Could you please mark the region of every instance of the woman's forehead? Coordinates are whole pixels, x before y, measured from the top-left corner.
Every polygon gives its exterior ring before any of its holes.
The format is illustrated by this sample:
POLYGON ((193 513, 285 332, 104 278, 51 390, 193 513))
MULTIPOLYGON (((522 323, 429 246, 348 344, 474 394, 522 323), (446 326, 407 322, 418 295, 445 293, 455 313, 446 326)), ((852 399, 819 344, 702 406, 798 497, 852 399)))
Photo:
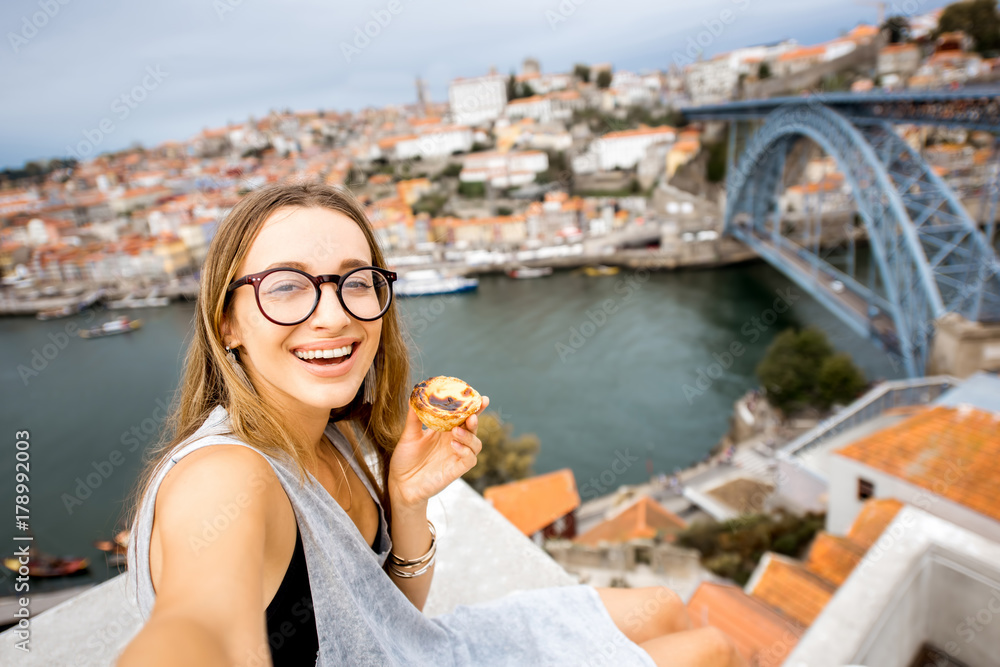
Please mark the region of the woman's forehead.
POLYGON ((372 262, 371 253, 366 236, 356 222, 342 213, 322 208, 287 207, 274 211, 265 222, 254 241, 244 263, 244 273, 260 271, 275 263, 293 261, 310 267, 317 273, 335 272, 346 259, 364 259, 368 264, 372 262))

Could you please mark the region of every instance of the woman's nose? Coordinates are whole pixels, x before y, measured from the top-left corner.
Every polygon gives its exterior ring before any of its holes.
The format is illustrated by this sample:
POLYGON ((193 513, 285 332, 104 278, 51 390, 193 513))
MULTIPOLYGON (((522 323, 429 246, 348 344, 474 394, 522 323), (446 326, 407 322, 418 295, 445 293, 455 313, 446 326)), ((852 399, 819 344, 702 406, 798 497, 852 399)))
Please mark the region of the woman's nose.
POLYGON ((315 311, 310 319, 313 326, 319 326, 334 329, 342 328, 350 323, 350 317, 341 304, 336 293, 337 287, 336 283, 324 283, 320 288, 320 298, 315 311))

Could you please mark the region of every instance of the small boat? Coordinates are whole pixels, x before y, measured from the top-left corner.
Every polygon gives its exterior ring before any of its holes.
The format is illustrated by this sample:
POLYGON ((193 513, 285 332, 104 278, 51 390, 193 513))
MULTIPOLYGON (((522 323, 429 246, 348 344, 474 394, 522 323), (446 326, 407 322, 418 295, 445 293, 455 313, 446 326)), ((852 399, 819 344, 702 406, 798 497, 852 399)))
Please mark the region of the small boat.
POLYGON ((79 336, 83 338, 94 338, 126 333, 136 330, 142 326, 142 319, 130 319, 124 315, 114 320, 104 323, 99 327, 79 331, 79 336))
POLYGON ((618 274, 620 270, 619 267, 602 265, 597 265, 595 266, 587 266, 582 269, 585 275, 593 277, 600 276, 609 276, 618 274))
POLYGON ((40 310, 36 315, 36 319, 43 321, 53 319, 65 317, 72 315, 80 311, 80 304, 77 303, 73 304, 68 304, 62 307, 40 310))
MULTIPOLYGON (((50 578, 74 575, 84 573, 89 568, 89 559, 84 557, 69 557, 65 558, 53 556, 40 552, 33 547, 29 547, 28 554, 28 576, 43 578, 50 578)), ((3 563, 6 568, 17 573, 22 565, 18 558, 8 557, 3 559, 3 563)))
POLYGON ((433 269, 422 270, 410 271, 398 278, 394 285, 394 292, 399 296, 403 297, 450 294, 471 291, 478 288, 478 279, 459 276, 446 276, 433 269))
POLYGON ((526 279, 542 277, 550 275, 554 272, 551 267, 522 267, 524 266, 511 269, 505 272, 509 277, 517 279, 526 279))

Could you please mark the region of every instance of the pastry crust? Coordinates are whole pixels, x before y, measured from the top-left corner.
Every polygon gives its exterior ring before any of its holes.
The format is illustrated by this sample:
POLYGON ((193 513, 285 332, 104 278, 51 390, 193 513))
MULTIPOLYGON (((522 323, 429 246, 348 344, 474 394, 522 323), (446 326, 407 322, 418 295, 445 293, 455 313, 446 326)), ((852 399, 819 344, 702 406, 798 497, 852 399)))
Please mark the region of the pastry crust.
POLYGON ((482 402, 481 395, 468 384, 457 378, 446 376, 436 376, 416 384, 410 396, 409 402, 421 422, 430 428, 440 431, 448 431, 463 423, 481 408, 482 402))

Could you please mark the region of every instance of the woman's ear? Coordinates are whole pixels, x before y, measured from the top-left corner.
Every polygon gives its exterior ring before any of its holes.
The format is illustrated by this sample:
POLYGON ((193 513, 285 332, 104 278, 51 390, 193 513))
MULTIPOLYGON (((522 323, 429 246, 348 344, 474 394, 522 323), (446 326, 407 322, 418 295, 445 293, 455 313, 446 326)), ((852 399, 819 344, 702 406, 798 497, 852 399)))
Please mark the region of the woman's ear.
POLYGON ((232 328, 226 315, 223 315, 220 325, 220 331, 222 338, 223 344, 228 347, 235 348, 239 346, 239 341, 232 338, 232 328))

